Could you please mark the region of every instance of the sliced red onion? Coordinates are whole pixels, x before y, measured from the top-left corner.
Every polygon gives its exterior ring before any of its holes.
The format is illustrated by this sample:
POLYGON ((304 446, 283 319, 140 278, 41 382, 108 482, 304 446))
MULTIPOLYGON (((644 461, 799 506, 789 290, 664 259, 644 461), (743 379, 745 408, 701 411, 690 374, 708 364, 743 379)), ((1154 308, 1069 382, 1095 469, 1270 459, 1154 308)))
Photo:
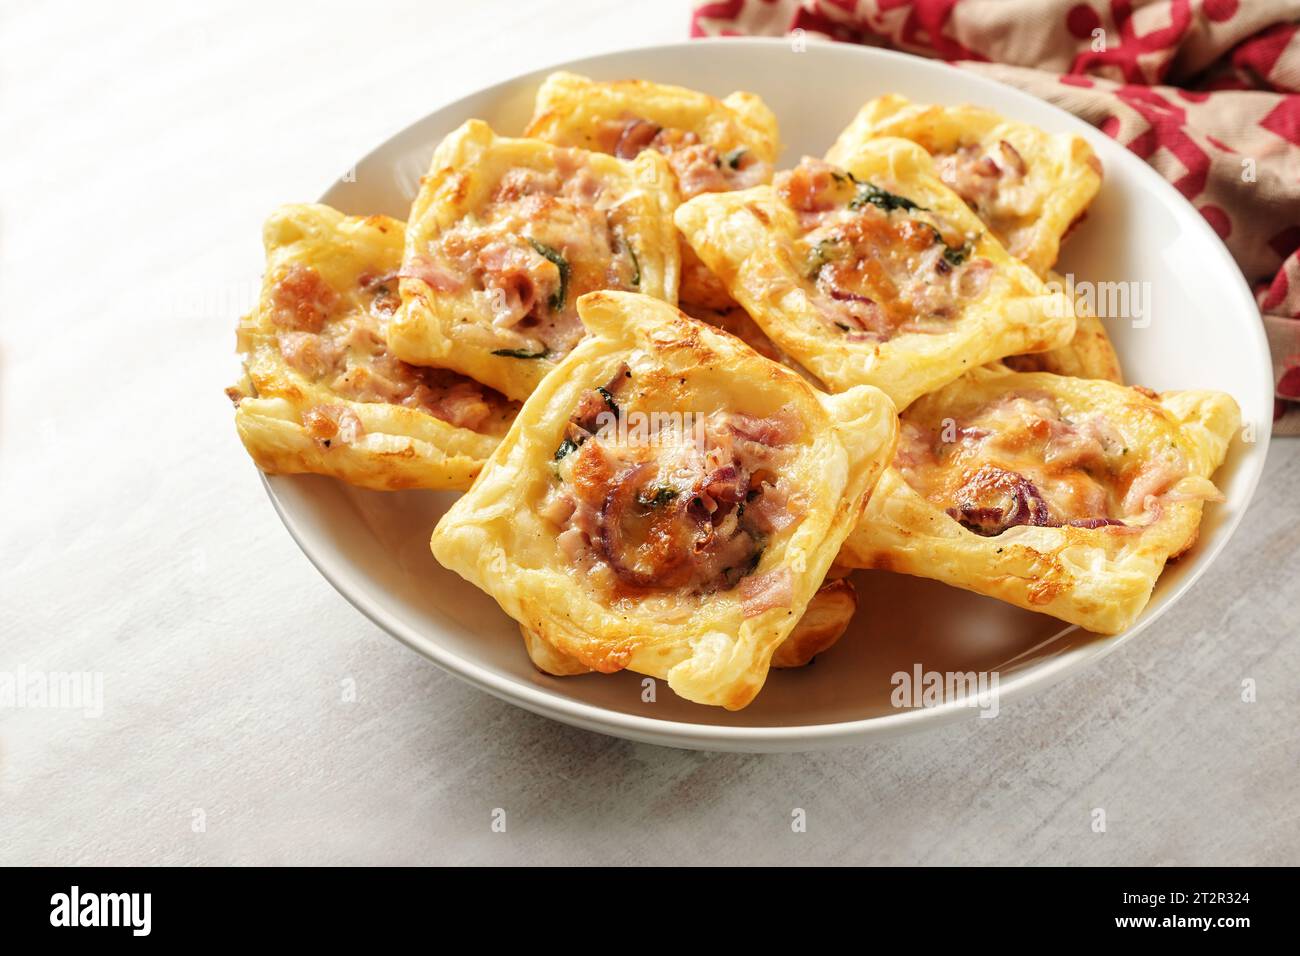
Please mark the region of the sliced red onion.
POLYGON ((1105 517, 1090 517, 1092 518, 1074 519, 1066 522, 1065 526, 1080 528, 1090 530, 1105 527, 1126 527, 1125 523, 1121 520, 1105 517))
POLYGON ((861 303, 870 305, 874 304, 874 300, 866 296, 856 293, 846 291, 834 286, 829 286, 828 292, 832 299, 839 301, 847 301, 861 303))
MULTIPOLYGON (((636 504, 638 493, 645 480, 657 472, 658 466, 653 462, 643 462, 629 467, 613 479, 600 512, 600 528, 598 542, 600 554, 623 583, 642 588, 661 587, 672 583, 670 576, 681 567, 695 553, 693 548, 684 547, 665 554, 666 561, 649 571, 642 571, 623 560, 627 545, 624 537, 623 518, 628 509, 636 504)), ((697 539, 707 536, 712 524, 706 521, 702 523, 688 512, 689 497, 678 496, 673 505, 673 515, 667 519, 695 525, 693 537, 697 539)))
POLYGON ((982 536, 994 537, 1015 526, 1055 526, 1048 505, 1034 484, 1022 475, 985 464, 967 484, 974 493, 994 491, 1009 499, 1001 506, 980 504, 972 500, 962 502, 954 508, 947 509, 948 514, 971 531, 982 536))

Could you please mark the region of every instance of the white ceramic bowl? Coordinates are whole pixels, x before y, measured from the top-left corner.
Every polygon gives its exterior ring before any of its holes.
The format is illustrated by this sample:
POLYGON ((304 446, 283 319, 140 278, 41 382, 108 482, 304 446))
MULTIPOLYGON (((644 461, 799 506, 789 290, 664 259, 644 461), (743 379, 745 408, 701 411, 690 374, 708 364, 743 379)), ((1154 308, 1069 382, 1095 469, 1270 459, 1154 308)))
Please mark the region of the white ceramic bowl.
MULTIPOLYGON (((1265 460, 1272 403, 1270 367, 1258 313, 1239 271, 1207 223, 1172 187, 1125 149, 1080 121, 1026 94, 940 63, 856 46, 812 44, 798 53, 784 40, 695 41, 615 53, 558 66, 603 79, 640 78, 695 87, 720 96, 739 88, 760 94, 779 117, 787 166, 804 154, 820 155, 866 99, 892 90, 920 102, 975 103, 1053 131, 1075 131, 1091 141, 1105 168, 1105 183, 1087 218, 1067 244, 1059 269, 1085 279, 1149 282, 1154 319, 1143 329, 1126 320, 1107 322, 1129 381, 1155 388, 1215 388, 1234 394, 1257 434, 1256 443, 1236 442, 1217 479, 1228 500, 1209 507, 1195 551, 1166 571, 1148 608, 1131 631, 1114 638, 1099 638, 1046 617, 921 579, 876 572, 858 573, 859 612, 847 635, 812 666, 798 671, 773 671, 755 703, 738 714, 687 703, 659 683, 655 702, 642 701, 642 676, 629 673, 557 679, 540 674, 529 664, 516 627, 491 600, 434 562, 427 545, 429 533, 454 496, 428 492, 372 493, 316 476, 270 478, 269 493, 290 532, 323 575, 365 615, 414 649, 487 692, 557 720, 626 738, 681 747, 757 751, 810 749, 920 729, 978 712, 961 704, 902 711, 890 705, 891 675, 898 671, 998 671, 1002 702, 1077 670, 1136 635, 1191 587, 1222 548, 1246 509, 1265 460)), ((354 181, 336 183, 321 199, 349 213, 383 213, 404 218, 435 143, 466 119, 479 116, 503 134, 518 135, 530 113, 535 87, 547 70, 491 87, 420 119, 358 162, 354 181)))

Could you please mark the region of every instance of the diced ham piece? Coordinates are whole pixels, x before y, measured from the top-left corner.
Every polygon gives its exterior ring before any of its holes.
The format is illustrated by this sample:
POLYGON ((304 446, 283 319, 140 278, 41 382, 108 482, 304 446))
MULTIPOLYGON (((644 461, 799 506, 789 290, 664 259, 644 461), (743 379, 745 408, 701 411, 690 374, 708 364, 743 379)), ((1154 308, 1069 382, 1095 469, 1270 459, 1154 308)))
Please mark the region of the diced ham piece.
POLYGON ((444 388, 433 388, 423 383, 419 384, 401 404, 423 410, 452 425, 472 430, 480 430, 491 416, 492 408, 487 400, 482 386, 475 382, 465 380, 444 388))
POLYGON ((831 210, 846 199, 842 185, 844 174, 834 166, 806 156, 794 169, 778 174, 773 183, 781 199, 797 212, 817 213, 831 210))
POLYGON ((337 345, 344 349, 353 350, 366 354, 378 354, 386 349, 386 344, 376 324, 372 322, 356 321, 351 323, 347 329, 337 341, 337 345))
POLYGON ((654 140, 660 131, 660 127, 644 119, 634 118, 623 128, 614 147, 613 154, 620 159, 628 160, 634 158, 654 140))
POLYGON ((420 280, 436 292, 449 293, 458 292, 465 288, 465 282, 444 268, 440 267, 427 257, 415 256, 404 264, 400 276, 404 278, 420 280))
POLYGON ((748 480, 734 464, 727 464, 716 469, 707 475, 699 482, 695 493, 699 510, 710 516, 716 514, 721 506, 728 504, 734 505, 744 500, 748 489, 748 480))
POLYGON ((744 577, 739 586, 742 611, 745 618, 752 618, 766 611, 778 608, 789 608, 793 600, 793 576, 790 568, 784 566, 761 574, 744 577))
POLYGON ((1044 461, 1048 464, 1060 467, 1086 467, 1102 460, 1105 454, 1105 447, 1094 432, 1061 422, 1056 422, 1045 450, 1044 461))
MULTIPOLYGON (((570 156, 566 151, 559 151, 556 156, 557 170, 545 171, 524 167, 515 167, 504 173, 493 195, 493 202, 506 203, 515 201, 525 196, 544 195, 554 195, 560 188, 562 175, 566 170, 560 168, 570 156)), ((576 167, 576 162, 569 165, 576 167)))
POLYGON ((987 287, 992 278, 993 270, 992 263, 987 259, 979 258, 970 261, 961 269, 957 271, 957 284, 955 296, 958 301, 968 301, 979 297, 987 287))
POLYGON ((558 527, 563 527, 573 515, 577 504, 571 495, 564 493, 558 493, 551 496, 538 511, 539 517, 558 527))
POLYGON ((785 407, 778 414, 763 418, 758 418, 738 413, 729 416, 728 422, 732 430, 742 437, 766 445, 784 445, 798 440, 802 433, 802 422, 793 408, 785 407))
POLYGON ((570 527, 557 536, 556 543, 561 555, 569 561, 576 561, 590 545, 590 541, 587 535, 576 527, 570 527))
POLYGON ((929 435, 925 430, 909 421, 903 421, 900 428, 898 443, 894 459, 894 466, 902 468, 909 468, 921 465, 934 465, 936 460, 929 435))
POLYGON ((999 148, 1003 162, 1003 168, 1009 169, 1018 176, 1024 176, 1027 172, 1027 167, 1020 153, 1007 141, 1001 140, 999 144, 999 148))
POLYGON ((1163 457, 1147 461, 1133 480, 1123 500, 1123 509, 1126 514, 1134 514, 1146 509, 1148 498, 1160 495, 1184 476, 1186 468, 1181 468, 1168 459, 1163 457))
POLYGON ((743 190, 766 183, 771 180, 772 170, 772 164, 755 159, 743 160, 740 166, 729 173, 730 185, 733 190, 743 190))
POLYGON ((592 506, 588 501, 578 500, 570 520, 573 527, 582 532, 589 542, 597 539, 600 534, 600 514, 597 508, 592 506))
POLYGON ((746 505, 746 512, 759 530, 769 534, 779 532, 796 521, 799 516, 789 499, 779 487, 765 484, 762 489, 762 493, 746 505))
POLYGON ((574 171, 565 181, 561 194, 574 200, 582 205, 590 206, 595 204, 603 191, 604 187, 600 179, 588 165, 583 165, 574 171))
POLYGON ((362 363, 354 363, 331 383, 332 389, 341 397, 360 402, 376 402, 400 405, 424 412, 458 427, 481 431, 494 414, 493 393, 484 386, 446 370, 413 366, 399 360, 384 350, 362 363))
POLYGON ((513 242, 494 242, 484 247, 478 255, 478 265, 483 270, 484 284, 491 296, 495 325, 499 327, 512 327, 527 316, 538 302, 540 289, 546 296, 557 285, 559 276, 556 266, 532 249, 513 242))
POLYGON ((303 425, 311 436, 327 447, 336 442, 344 444, 354 444, 365 436, 365 430, 360 420, 353 410, 345 405, 336 404, 314 406, 303 415, 303 425))
POLYGON ((570 419, 570 423, 588 433, 594 433, 600 425, 601 416, 612 413, 608 403, 598 390, 591 389, 584 392, 580 398, 573 414, 570 419))
POLYGON ((276 284, 273 293, 273 322, 281 328, 307 332, 319 332, 338 306, 341 300, 338 292, 325 281, 315 269, 299 264, 293 264, 276 284))
POLYGON ((309 332, 292 331, 280 333, 277 337, 278 347, 288 365, 312 381, 318 380, 336 371, 343 358, 343 352, 334 342, 325 336, 309 332))
POLYGON ((363 364, 354 364, 332 382, 332 388, 340 396, 354 401, 399 404, 410 395, 415 382, 404 375, 399 363, 389 355, 382 355, 372 362, 363 364))
POLYGON ((674 128, 665 128, 643 118, 633 116, 618 127, 605 128, 597 138, 618 158, 630 160, 646 149, 656 150, 666 157, 676 177, 683 201, 705 192, 720 192, 748 188, 770 181, 771 165, 755 159, 743 148, 730 160, 720 155, 716 147, 702 142, 696 133, 674 128))
POLYGON ((668 154, 668 161, 676 175, 683 199, 688 199, 703 193, 728 191, 733 188, 726 171, 720 165, 717 153, 712 147, 700 144, 676 149, 668 154))
POLYGON ((1024 161, 1011 145, 1003 141, 998 144, 998 158, 988 155, 980 144, 964 146, 952 153, 937 157, 935 163, 940 179, 974 208, 987 208, 996 197, 1000 184, 1010 178, 1018 179, 1025 173, 1024 161))

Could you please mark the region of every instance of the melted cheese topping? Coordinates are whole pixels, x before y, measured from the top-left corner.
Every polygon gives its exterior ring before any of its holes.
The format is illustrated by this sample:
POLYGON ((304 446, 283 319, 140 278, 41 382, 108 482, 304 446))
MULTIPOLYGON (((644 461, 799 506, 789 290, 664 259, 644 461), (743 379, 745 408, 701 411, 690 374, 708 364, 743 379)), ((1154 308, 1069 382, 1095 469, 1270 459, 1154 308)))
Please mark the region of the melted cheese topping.
POLYGON ((772 171, 771 164, 759 159, 748 149, 740 148, 721 155, 713 145, 702 142, 698 134, 671 127, 662 127, 648 120, 628 114, 618 119, 602 122, 595 133, 596 149, 623 159, 632 159, 644 149, 653 149, 663 153, 675 173, 683 201, 704 192, 723 192, 749 188, 769 181, 772 171))
POLYGON ((1098 527, 1128 525, 1155 509, 1158 497, 1190 472, 1184 456, 1173 447, 1144 459, 1127 446, 1120 431, 1099 412, 1066 417, 1055 398, 1047 394, 1013 393, 981 406, 960 419, 946 419, 933 428, 904 418, 894 465, 917 492, 974 532, 991 536, 1017 525, 1098 527))
POLYGON ((993 265, 986 259, 972 257, 970 248, 977 236, 962 234, 944 218, 890 191, 891 183, 859 183, 848 172, 807 157, 795 169, 776 176, 777 195, 796 212, 802 232, 788 252, 814 286, 812 300, 829 327, 852 340, 883 342, 902 332, 933 333, 947 331, 960 306, 978 297, 988 285, 993 265))
MULTIPOLYGON (((271 295, 271 318, 276 331, 276 343, 287 364, 310 381, 324 385, 343 400, 400 405, 426 413, 457 426, 489 434, 503 434, 519 407, 489 388, 448 370, 412 366, 393 357, 386 348, 383 326, 399 305, 396 276, 373 270, 360 272, 351 288, 335 289, 311 266, 293 264, 276 280, 271 295)), ((359 419, 344 405, 311 408, 303 422, 319 440, 354 441, 361 436, 359 419)))
POLYGON ((1012 255, 1023 258, 1033 237, 1033 227, 1041 211, 1043 196, 1026 180, 1027 166, 1017 150, 1004 139, 994 143, 965 145, 952 152, 935 154, 935 167, 941 179, 968 204, 1004 243, 1012 255))
POLYGON ((576 150, 558 150, 556 168, 543 171, 525 167, 510 168, 499 178, 489 202, 442 233, 427 256, 408 262, 406 269, 438 291, 459 291, 468 285, 492 318, 492 325, 472 331, 485 347, 517 357, 562 357, 583 337, 584 330, 576 311, 576 300, 587 292, 602 289, 637 291, 640 284, 640 266, 635 249, 626 237, 626 222, 617 197, 576 150))
MULTIPOLYGON (((555 454, 554 483, 539 509, 540 516, 555 526, 560 553, 585 577, 617 597, 661 588, 699 596, 740 586, 757 566, 768 537, 797 520, 805 511, 782 473, 804 428, 793 414, 759 419, 733 412, 716 411, 705 414, 642 413, 635 379, 625 366, 608 384, 585 393, 568 424, 568 434, 555 454)), ((742 584, 746 616, 788 600, 780 581, 763 580, 742 584)))

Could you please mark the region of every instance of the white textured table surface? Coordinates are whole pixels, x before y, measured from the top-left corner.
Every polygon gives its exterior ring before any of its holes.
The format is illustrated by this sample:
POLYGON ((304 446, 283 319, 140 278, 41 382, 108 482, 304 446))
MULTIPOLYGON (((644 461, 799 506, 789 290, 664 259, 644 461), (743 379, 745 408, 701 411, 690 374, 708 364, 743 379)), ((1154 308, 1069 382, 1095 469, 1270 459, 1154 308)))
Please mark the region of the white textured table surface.
POLYGON ((1276 441, 1258 497, 1233 542, 1187 600, 1095 668, 983 720, 865 748, 807 755, 753 756, 676 752, 602 737, 537 718, 469 688, 379 632, 320 579, 280 525, 235 437, 222 387, 232 379, 234 317, 252 297, 260 271, 259 222, 278 202, 310 200, 366 149, 441 103, 501 78, 569 57, 685 36, 686 1, 225 4, 183 14, 170 5, 0 4, 0 594, 0 672, 86 671, 103 673, 103 715, 29 707, 0 709, 0 863, 847 862, 918 863, 1300 863, 1300 442, 1276 441), (807 811, 807 833, 791 832, 794 807, 807 811), (492 832, 493 808, 507 810, 507 832, 492 832), (1258 702, 1241 701, 1243 679, 1256 681, 1258 702), (1106 810, 1106 832, 1092 831, 1093 809, 1106 810), (350 678, 357 700, 341 700, 350 678))

